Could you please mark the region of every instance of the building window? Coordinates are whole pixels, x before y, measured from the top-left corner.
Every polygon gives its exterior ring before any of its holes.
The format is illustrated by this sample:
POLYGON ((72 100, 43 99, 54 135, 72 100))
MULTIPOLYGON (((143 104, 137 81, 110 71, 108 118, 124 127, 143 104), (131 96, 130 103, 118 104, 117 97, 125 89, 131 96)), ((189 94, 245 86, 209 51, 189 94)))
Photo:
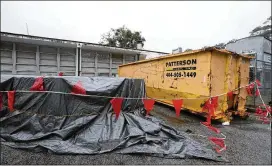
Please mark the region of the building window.
POLYGON ((109 73, 98 73, 98 76, 103 77, 109 77, 109 73))

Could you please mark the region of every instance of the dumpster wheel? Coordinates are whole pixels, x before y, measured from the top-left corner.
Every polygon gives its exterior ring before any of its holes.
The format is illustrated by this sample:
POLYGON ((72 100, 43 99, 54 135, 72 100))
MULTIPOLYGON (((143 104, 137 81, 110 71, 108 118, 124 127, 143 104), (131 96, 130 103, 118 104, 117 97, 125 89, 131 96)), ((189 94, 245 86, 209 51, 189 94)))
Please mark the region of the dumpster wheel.
POLYGON ((244 111, 235 111, 234 114, 234 116, 236 116, 243 120, 245 120, 249 118, 249 113, 248 113, 244 111))
POLYGON ((249 118, 249 114, 245 113, 245 114, 241 116, 242 115, 238 116, 243 120, 245 120, 249 118))

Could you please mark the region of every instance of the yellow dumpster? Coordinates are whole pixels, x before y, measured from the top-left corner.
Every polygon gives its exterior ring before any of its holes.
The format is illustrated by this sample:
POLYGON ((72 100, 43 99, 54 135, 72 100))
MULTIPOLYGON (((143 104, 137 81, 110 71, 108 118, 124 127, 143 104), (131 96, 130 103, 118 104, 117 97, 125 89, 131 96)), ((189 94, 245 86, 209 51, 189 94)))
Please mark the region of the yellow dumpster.
POLYGON ((203 109, 205 102, 211 97, 219 95, 218 100, 218 105, 212 118, 224 121, 230 121, 232 113, 237 115, 244 116, 246 112, 245 105, 247 94, 247 92, 244 86, 249 84, 249 68, 251 56, 237 54, 226 50, 221 50, 214 48, 207 48, 203 49, 168 55, 156 58, 149 59, 127 64, 119 66, 118 73, 120 77, 136 78, 140 78, 145 80, 146 91, 149 98, 153 98, 158 102, 173 106, 172 99, 183 98, 183 108, 187 109, 194 113, 200 114, 206 116, 209 110, 203 109), (233 97, 231 98, 226 95, 229 91, 233 91, 233 97))

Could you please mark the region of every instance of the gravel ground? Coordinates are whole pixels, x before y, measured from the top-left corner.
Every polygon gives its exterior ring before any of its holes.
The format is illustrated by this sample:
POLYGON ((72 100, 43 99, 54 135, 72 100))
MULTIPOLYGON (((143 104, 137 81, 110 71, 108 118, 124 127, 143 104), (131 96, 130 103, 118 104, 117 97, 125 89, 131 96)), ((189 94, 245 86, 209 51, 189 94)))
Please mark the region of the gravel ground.
MULTIPOLYGON (((56 165, 65 164, 74 164, 78 165, 83 164, 91 164, 108 165, 112 164, 116 165, 123 164, 133 165, 144 164, 148 165, 175 164, 181 165, 182 164, 190 165, 227 164, 241 164, 246 165, 250 164, 269 165, 271 164, 271 131, 268 125, 261 124, 259 121, 255 120, 253 116, 250 116, 250 118, 246 120, 235 119, 232 121, 230 126, 223 126, 219 124, 214 125, 222 131, 227 136, 226 143, 228 149, 221 154, 230 162, 217 162, 201 159, 166 159, 157 157, 153 157, 145 155, 124 155, 111 153, 98 155, 59 155, 43 152, 37 153, 23 150, 13 149, 3 145, 1 145, 1 164, 27 164, 32 165, 37 164, 52 164, 56 165)), ((204 121, 204 118, 194 115, 184 111, 181 114, 180 118, 176 118, 174 110, 169 107, 161 105, 156 105, 152 113, 155 116, 163 120, 178 130, 182 131, 191 130, 193 134, 199 134, 207 136, 217 136, 199 124, 200 121, 204 121)), ((206 144, 210 144, 207 139, 196 136, 192 136, 197 140, 206 144)))

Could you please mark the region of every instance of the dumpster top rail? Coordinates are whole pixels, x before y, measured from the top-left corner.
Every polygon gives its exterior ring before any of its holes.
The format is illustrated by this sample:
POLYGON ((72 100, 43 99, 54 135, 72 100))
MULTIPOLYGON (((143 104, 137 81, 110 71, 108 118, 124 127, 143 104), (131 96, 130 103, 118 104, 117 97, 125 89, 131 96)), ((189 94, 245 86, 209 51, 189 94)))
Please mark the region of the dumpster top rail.
POLYGON ((153 61, 157 60, 164 59, 172 57, 182 56, 186 55, 193 54, 201 52, 210 51, 216 51, 227 54, 232 55, 240 56, 246 58, 250 59, 254 59, 255 57, 256 56, 251 56, 247 54, 240 54, 224 49, 218 49, 214 47, 209 47, 207 48, 206 48, 195 50, 183 52, 182 53, 168 54, 166 55, 153 58, 142 60, 135 62, 133 62, 121 65, 118 67, 126 66, 134 64, 145 63, 143 62, 153 61))

